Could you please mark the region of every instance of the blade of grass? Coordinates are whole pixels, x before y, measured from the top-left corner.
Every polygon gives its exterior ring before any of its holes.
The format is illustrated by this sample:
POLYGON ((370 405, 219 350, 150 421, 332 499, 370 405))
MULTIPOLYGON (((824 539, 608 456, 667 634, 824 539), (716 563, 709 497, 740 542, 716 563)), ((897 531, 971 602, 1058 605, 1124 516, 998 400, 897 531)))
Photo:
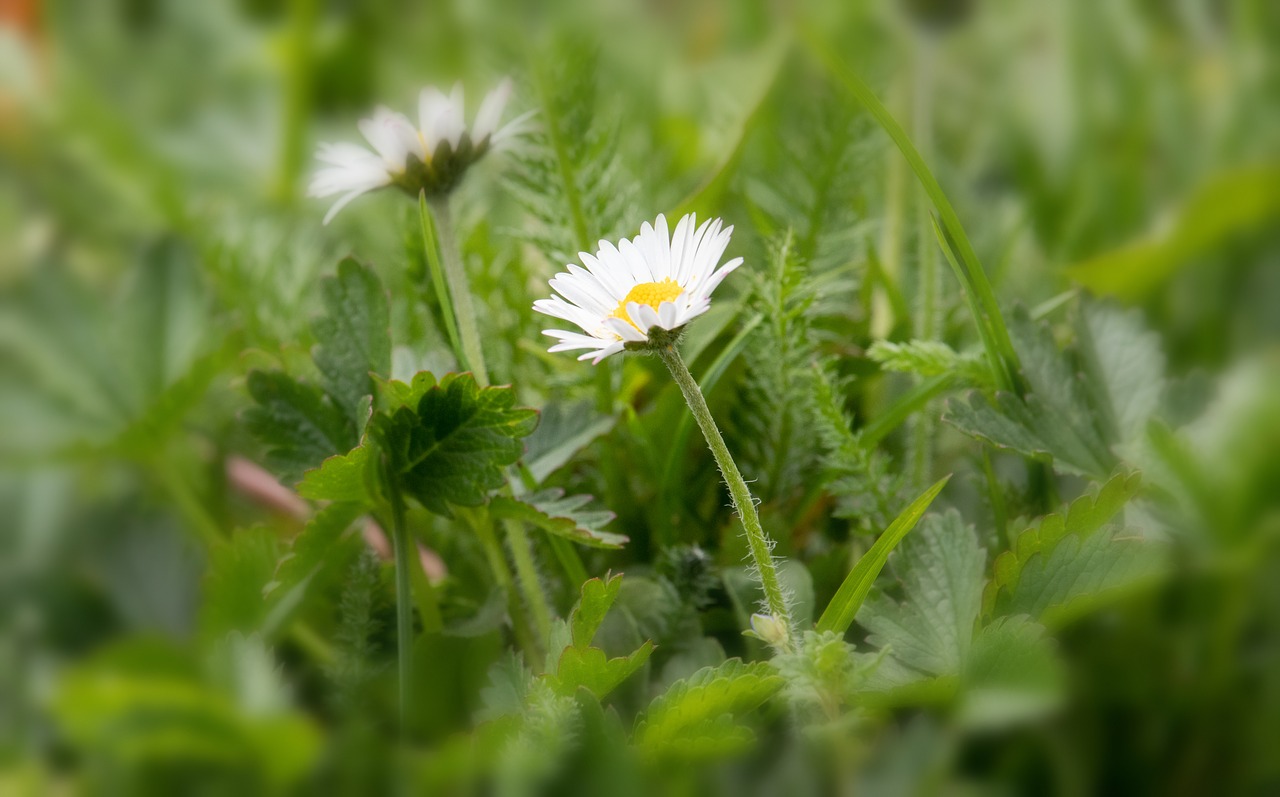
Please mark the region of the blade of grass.
MULTIPOLYGON (((942 227, 955 243, 961 266, 958 273, 963 290, 975 298, 972 306, 981 307, 987 319, 996 348, 1006 360, 1004 368, 1010 376, 1009 388, 1021 388, 1015 380, 1020 370, 1017 356, 990 283, 954 209, 938 182, 901 126, 864 82, 845 65, 830 47, 818 31, 805 27, 802 32, 812 51, 834 77, 873 117, 889 136, 912 168, 941 219, 942 227)), ((980 326, 984 323, 980 317, 974 319, 980 326)))
POLYGON ((816 630, 820 632, 832 631, 843 633, 849 628, 891 552, 915 526, 938 494, 950 479, 949 475, 936 483, 907 507, 890 525, 875 543, 857 562, 816 624, 816 630))

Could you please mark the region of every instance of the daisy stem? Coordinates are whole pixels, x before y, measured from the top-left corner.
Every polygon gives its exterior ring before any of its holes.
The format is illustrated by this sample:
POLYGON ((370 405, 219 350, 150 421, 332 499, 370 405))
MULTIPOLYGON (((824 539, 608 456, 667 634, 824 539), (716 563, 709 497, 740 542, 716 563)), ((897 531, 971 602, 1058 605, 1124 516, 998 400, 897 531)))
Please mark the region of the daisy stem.
MULTIPOLYGON (((452 305, 465 363, 481 386, 489 384, 471 292, 454 233, 447 196, 427 197, 438 236, 444 273, 452 296, 452 305)), ((506 533, 516 567, 518 579, 540 638, 544 640, 549 636, 551 610, 538 578, 532 546, 523 526, 516 522, 505 523, 506 533)))
POLYGON ((481 345, 475 310, 468 281, 454 233, 450 208, 446 196, 427 197, 438 235, 444 274, 452 299, 451 303, 457 326, 464 362, 463 367, 468 368, 482 387, 488 385, 488 376, 481 345))
POLYGON ((406 508, 394 480, 387 478, 385 482, 391 510, 391 535, 393 544, 396 599, 399 696, 400 730, 402 738, 407 738, 410 708, 412 704, 412 658, 413 636, 410 551, 412 546, 405 519, 406 508))
POLYGON ((672 343, 657 347, 658 353, 672 374, 704 436, 729 490, 733 504, 743 524, 750 552, 758 571, 768 611, 790 631, 791 619, 772 553, 772 544, 762 528, 753 498, 717 427, 699 387, 672 343))

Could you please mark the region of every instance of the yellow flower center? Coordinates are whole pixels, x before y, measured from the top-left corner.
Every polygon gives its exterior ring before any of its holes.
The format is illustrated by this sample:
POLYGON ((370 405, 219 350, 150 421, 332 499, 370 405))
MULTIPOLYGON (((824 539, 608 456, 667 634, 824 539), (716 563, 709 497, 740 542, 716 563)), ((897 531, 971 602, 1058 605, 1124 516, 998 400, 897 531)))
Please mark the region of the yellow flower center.
POLYGON ((634 286, 619 303, 612 316, 635 326, 626 310, 628 304, 633 302, 650 307, 656 311, 663 302, 675 300, 683 290, 679 284, 670 278, 666 278, 662 281, 643 283, 634 286))

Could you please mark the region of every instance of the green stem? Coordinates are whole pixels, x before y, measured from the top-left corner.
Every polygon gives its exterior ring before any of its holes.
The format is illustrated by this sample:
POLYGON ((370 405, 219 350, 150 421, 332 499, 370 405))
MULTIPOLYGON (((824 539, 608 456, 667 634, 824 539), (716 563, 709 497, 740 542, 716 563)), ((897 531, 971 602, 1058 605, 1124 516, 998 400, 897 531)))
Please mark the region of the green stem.
POLYGON ((398 488, 393 479, 383 479, 391 506, 391 519, 390 530, 393 544, 396 598, 398 661, 398 674, 400 689, 400 729, 402 738, 407 737, 408 720, 412 699, 412 656, 413 634, 412 613, 413 609, 412 592, 411 551, 413 543, 409 535, 405 520, 406 509, 398 488))
POLYGON ((539 637, 544 640, 549 638, 551 627, 551 613, 543 591, 530 541, 523 527, 516 521, 505 521, 504 524, 518 580, 523 591, 539 637))
POLYGON ((318 7, 316 0, 292 0, 289 7, 289 28, 287 70, 285 92, 285 116, 282 133, 279 182, 278 189, 280 196, 287 202, 292 202, 296 196, 297 180, 305 161, 304 146, 312 99, 313 43, 318 7))
POLYGON ((482 386, 488 385, 488 378, 474 306, 467 277, 455 237, 448 200, 444 195, 427 198, 439 238, 441 257, 444 273, 452 300, 452 307, 456 321, 464 361, 463 366, 472 371, 478 383, 482 386))
POLYGON ((758 572, 769 612, 790 630, 791 618, 772 554, 772 544, 762 528, 754 500, 715 423, 701 390, 673 345, 657 346, 657 351, 680 388, 692 413, 701 429, 729 490, 732 501, 745 529, 748 546, 758 572))
POLYGON ((439 244, 435 224, 429 211, 424 191, 419 196, 419 206, 421 233, 426 263, 432 282, 433 289, 441 307, 444 325, 455 357, 462 367, 466 368, 465 357, 461 344, 456 318, 450 293, 445 281, 444 270, 439 251, 439 244))

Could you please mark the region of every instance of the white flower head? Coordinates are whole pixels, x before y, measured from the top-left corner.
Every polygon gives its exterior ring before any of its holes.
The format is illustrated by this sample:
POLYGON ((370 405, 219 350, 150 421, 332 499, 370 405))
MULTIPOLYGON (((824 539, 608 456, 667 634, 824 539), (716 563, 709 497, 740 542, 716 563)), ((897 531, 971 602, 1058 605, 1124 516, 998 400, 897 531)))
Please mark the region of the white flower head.
POLYGON ((461 85, 456 85, 448 96, 433 86, 420 92, 417 126, 402 114, 380 106, 370 118, 362 119, 357 126, 372 149, 351 143, 321 144, 316 157, 324 166, 317 171, 309 187, 309 196, 317 197, 340 196, 324 218, 325 224, 353 199, 367 192, 392 185, 398 186, 414 197, 424 189, 429 195, 446 193, 454 188, 467 168, 490 150, 521 131, 528 113, 502 127, 498 125, 512 90, 511 80, 505 79, 484 98, 470 127, 464 122, 464 97, 461 85))
POLYGON ((582 332, 548 329, 542 333, 558 340, 548 351, 587 350, 578 360, 592 359, 593 365, 625 348, 645 349, 656 339, 670 340, 685 324, 710 309, 710 297, 723 278, 744 262, 737 257, 720 266, 720 259, 730 239, 733 227, 723 227, 720 218, 698 224, 693 213, 680 220, 671 236, 664 215, 659 215, 652 226, 646 221, 637 237, 613 243, 601 240, 597 254, 578 253, 583 266, 572 264, 549 281, 557 295, 534 302, 535 311, 574 323, 582 332))

